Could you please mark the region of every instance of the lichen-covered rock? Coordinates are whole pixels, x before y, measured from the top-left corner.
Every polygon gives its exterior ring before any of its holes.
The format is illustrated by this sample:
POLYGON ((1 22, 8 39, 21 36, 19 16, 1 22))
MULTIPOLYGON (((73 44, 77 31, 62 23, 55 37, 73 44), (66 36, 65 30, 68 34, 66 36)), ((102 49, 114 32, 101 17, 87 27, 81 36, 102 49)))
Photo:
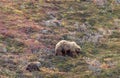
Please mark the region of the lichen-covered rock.
POLYGON ((74 42, 66 41, 67 40, 62 40, 56 44, 55 51, 55 55, 66 56, 67 55, 68 56, 75 57, 79 54, 81 53, 81 47, 74 42))
POLYGON ((54 19, 46 20, 48 21, 43 21, 46 26, 61 26, 61 20, 57 20, 55 17, 54 19))

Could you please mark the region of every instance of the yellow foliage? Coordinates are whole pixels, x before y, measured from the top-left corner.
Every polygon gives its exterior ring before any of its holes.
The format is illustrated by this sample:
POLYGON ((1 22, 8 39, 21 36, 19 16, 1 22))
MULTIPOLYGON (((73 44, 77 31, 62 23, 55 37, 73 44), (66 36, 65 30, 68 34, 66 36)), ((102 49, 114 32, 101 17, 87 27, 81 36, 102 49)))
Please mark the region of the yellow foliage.
POLYGON ((53 69, 55 70, 43 67, 41 69, 42 73, 43 72, 51 74, 59 74, 57 73, 62 74, 66 74, 63 72, 59 72, 59 70, 57 69, 53 69))
POLYGON ((68 23, 63 20, 62 23, 63 27, 64 26, 68 23))
POLYGON ((16 9, 12 11, 15 13, 18 14, 23 14, 23 12, 19 10, 16 9))
POLYGON ((105 63, 104 63, 100 66, 102 69, 107 69, 111 67, 107 64, 105 63))

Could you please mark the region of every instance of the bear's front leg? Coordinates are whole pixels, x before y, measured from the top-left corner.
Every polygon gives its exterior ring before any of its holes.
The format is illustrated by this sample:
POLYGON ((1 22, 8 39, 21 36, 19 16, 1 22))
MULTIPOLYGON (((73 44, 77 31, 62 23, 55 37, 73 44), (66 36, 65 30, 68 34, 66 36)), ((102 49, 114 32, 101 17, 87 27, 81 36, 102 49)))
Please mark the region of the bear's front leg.
POLYGON ((70 56, 76 58, 77 57, 77 53, 74 51, 73 53, 72 51, 72 56, 70 56))

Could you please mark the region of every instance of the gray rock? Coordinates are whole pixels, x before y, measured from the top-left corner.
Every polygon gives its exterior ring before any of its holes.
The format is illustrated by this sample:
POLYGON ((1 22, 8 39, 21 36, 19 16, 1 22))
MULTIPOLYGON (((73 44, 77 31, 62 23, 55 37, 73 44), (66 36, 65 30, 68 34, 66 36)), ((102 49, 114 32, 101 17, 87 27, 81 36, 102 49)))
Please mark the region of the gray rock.
POLYGON ((61 26, 61 21, 56 19, 55 17, 55 19, 51 19, 46 21, 44 21, 44 24, 47 26, 61 26))
POLYGON ((48 32, 48 30, 43 30, 41 31, 43 34, 47 34, 48 32))
POLYGON ((115 0, 116 5, 117 4, 120 4, 120 0, 115 0))

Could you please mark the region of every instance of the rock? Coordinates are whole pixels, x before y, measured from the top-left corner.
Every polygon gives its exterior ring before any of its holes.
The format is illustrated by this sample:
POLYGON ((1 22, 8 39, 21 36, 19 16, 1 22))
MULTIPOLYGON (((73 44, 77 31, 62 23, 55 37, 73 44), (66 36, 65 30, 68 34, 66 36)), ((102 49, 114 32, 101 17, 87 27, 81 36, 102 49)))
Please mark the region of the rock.
POLYGON ((115 0, 116 5, 117 4, 120 4, 120 0, 115 0))
POLYGON ((41 31, 43 34, 47 34, 48 32, 48 30, 43 30, 41 31))
POLYGON ((30 72, 36 71, 40 71, 39 67, 41 67, 41 63, 39 62, 33 62, 27 65, 29 66, 26 67, 26 71, 27 70, 30 72))
POLYGON ((46 26, 61 26, 61 21, 56 19, 55 17, 55 19, 51 19, 46 21, 43 21, 46 26))
POLYGON ((48 12, 49 17, 52 19, 56 18, 56 15, 53 13, 48 12))
POLYGON ((41 29, 40 33, 45 34, 54 34, 54 31, 46 29, 42 30, 41 29))

